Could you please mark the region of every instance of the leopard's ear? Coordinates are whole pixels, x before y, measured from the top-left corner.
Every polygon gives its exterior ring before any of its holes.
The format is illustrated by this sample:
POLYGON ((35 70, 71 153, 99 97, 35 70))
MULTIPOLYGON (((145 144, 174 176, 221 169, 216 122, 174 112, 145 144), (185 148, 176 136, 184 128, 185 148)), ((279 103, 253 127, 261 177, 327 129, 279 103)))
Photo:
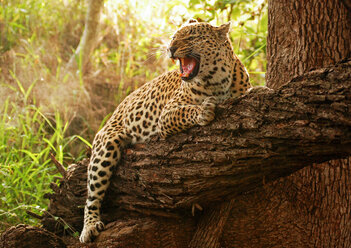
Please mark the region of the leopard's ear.
POLYGON ((192 18, 190 19, 186 22, 188 24, 195 23, 199 22, 195 19, 192 18))
POLYGON ((229 32, 231 24, 231 22, 230 22, 223 24, 220 26, 215 29, 217 29, 218 37, 221 39, 226 39, 227 35, 229 32))

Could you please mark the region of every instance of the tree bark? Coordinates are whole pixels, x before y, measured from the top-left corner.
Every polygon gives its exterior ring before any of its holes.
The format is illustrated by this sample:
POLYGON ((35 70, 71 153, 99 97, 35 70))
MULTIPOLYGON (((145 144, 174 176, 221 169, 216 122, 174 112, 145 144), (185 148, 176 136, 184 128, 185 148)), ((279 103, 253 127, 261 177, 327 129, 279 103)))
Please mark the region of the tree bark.
POLYGON ((33 227, 26 225, 21 224, 10 228, 1 234, 0 239, 0 248, 26 248, 30 247, 49 248, 66 248, 64 241, 59 237, 45 230, 37 227, 33 227))
POLYGON ((292 78, 300 75, 314 68, 322 68, 336 63, 345 58, 351 57, 351 24, 348 12, 341 0, 330 0, 326 1, 310 0, 301 1, 297 0, 289 1, 274 1, 270 0, 268 5, 269 17, 269 26, 267 41, 267 75, 266 73, 267 86, 271 88, 278 88, 284 83, 289 82, 292 78))
MULTIPOLYGON (((240 219, 249 219, 254 217, 258 219, 273 219, 269 223, 270 227, 263 223, 257 224, 255 231, 246 236, 251 238, 254 233, 259 233, 269 239, 256 239, 256 245, 271 244, 279 246, 279 242, 283 242, 288 247, 351 247, 350 217, 351 205, 350 198, 351 190, 349 186, 350 174, 350 158, 342 160, 335 160, 305 168, 284 179, 269 186, 264 190, 254 193, 246 204, 254 211, 258 198, 263 198, 267 205, 253 214, 236 216, 240 219), (271 230, 264 232, 264 228, 279 227, 279 232, 271 230), (292 239, 297 241, 289 245, 292 239), (268 195, 265 191, 273 192, 268 195)), ((320 68, 337 62, 346 57, 350 57, 351 51, 351 22, 350 13, 347 9, 347 1, 332 0, 328 1, 319 1, 315 0, 295 1, 269 1, 269 33, 267 41, 267 85, 272 88, 278 88, 287 81, 314 68, 320 68)))
POLYGON ((100 16, 104 1, 105 0, 87 0, 88 7, 85 22, 85 26, 84 31, 79 44, 75 52, 71 57, 68 63, 66 68, 69 70, 74 70, 78 69, 77 61, 79 61, 82 71, 85 71, 86 66, 89 62, 90 56, 96 45, 97 36, 100 19, 100 16))
MULTIPOLYGON (((201 227, 202 220, 207 218, 210 223, 216 223, 215 230, 208 230, 203 237, 214 241, 212 246, 206 243, 207 247, 215 247, 219 244, 226 247, 261 247, 265 240, 279 244, 280 240, 267 240, 263 237, 249 240, 243 234, 243 230, 247 231, 247 237, 255 233, 268 234, 255 229, 258 222, 265 223, 262 218, 251 219, 252 223, 241 229, 235 227, 241 224, 234 220, 245 217, 242 201, 253 196, 243 193, 258 188, 269 189, 254 200, 263 199, 256 205, 261 207, 261 211, 256 211, 275 218, 265 211, 272 204, 270 196, 283 192, 292 199, 297 195, 304 196, 305 192, 285 191, 288 187, 285 182, 268 183, 278 178, 283 177, 313 162, 320 162, 339 157, 345 157, 351 153, 351 60, 336 66, 313 71, 297 78, 276 91, 260 88, 254 90, 245 96, 217 109, 217 117, 213 123, 205 127, 196 127, 163 141, 157 140, 127 150, 122 163, 116 172, 103 206, 103 218, 105 222, 112 222, 96 241, 101 245, 117 245, 111 247, 187 247, 195 231, 198 220, 201 227), (205 210, 195 212, 195 217, 191 217, 191 209, 194 204, 198 204, 205 210), (274 186, 286 185, 276 191, 274 186), (248 245, 254 241, 258 246, 248 245), (138 235, 142 235, 143 239, 137 239, 138 235), (228 209, 227 200, 231 205, 228 209)), ((45 228, 54 231, 57 226, 57 221, 49 216, 58 216, 75 229, 80 231, 83 221, 83 209, 77 207, 84 205, 86 190, 85 182, 87 161, 82 164, 74 165, 69 168, 66 178, 62 180, 60 186, 51 185, 55 193, 48 196, 51 200, 49 208, 43 222, 45 228)), ((269 229, 275 236, 281 232, 287 238, 290 225, 285 224, 284 229, 269 229)), ((292 239, 288 239, 285 248, 297 243, 292 239)), ((286 221, 294 219, 289 213, 285 213, 286 221)), ((341 177, 343 183, 351 176, 348 174, 341 177)), ((339 202, 348 202, 350 197, 340 198, 339 202)), ((282 212, 281 203, 273 206, 282 212)), ((315 207, 317 212, 319 202, 312 202, 315 207)), ((306 204, 303 209, 306 212, 310 206, 306 204)), ((196 236, 191 242, 197 242, 196 236)), ((342 223, 347 224, 345 218, 342 223)))
MULTIPOLYGON (((252 197, 244 198, 250 201, 245 204, 241 202, 233 205, 231 209, 241 209, 244 204, 248 212, 239 214, 234 218, 230 219, 233 230, 245 230, 245 235, 241 236, 234 231, 230 234, 238 237, 236 241, 227 244, 237 244, 237 247, 307 247, 311 246, 318 247, 331 247, 330 244, 335 244, 347 247, 351 246, 348 236, 351 234, 345 226, 345 220, 351 217, 343 212, 346 207, 348 213, 351 206, 347 199, 340 200, 338 192, 342 191, 344 196, 349 195, 351 191, 339 184, 340 179, 334 178, 335 170, 342 170, 344 174, 348 175, 348 160, 330 161, 328 165, 333 169, 316 173, 318 165, 303 170, 295 174, 291 180, 303 191, 302 182, 309 182, 313 185, 316 192, 310 192, 301 198, 306 206, 312 205, 311 198, 326 205, 322 208, 315 206, 319 211, 317 215, 302 211, 297 214, 291 206, 275 207, 281 202, 288 202, 295 199, 287 197, 288 192, 285 186, 278 191, 274 189, 282 184, 269 184, 267 191, 274 193, 267 195, 263 189, 254 192, 252 197), (337 216, 328 213, 328 209, 338 209, 339 213, 337 216), (311 175, 316 175, 329 180, 316 181, 311 175), (329 183, 341 186, 332 188, 326 187, 329 183), (256 219, 266 219, 261 222, 253 221, 256 219), (262 204, 264 198, 269 206, 262 204), (282 221, 284 217, 291 222, 282 221), (271 231, 274 225, 277 230, 271 231), (328 199, 326 203, 321 197, 328 199), (270 205, 270 201, 277 203, 270 205), (246 226, 241 226, 244 221, 246 226), (273 214, 267 216, 267 212, 273 214), (302 227, 300 223, 306 223, 302 227), (339 238, 342 231, 342 239, 339 238), (294 217, 299 216, 300 220, 294 217), (251 223, 255 223, 254 228, 251 223)), ((269 26, 267 42, 267 86, 276 89, 293 78, 302 74, 314 68, 321 68, 335 63, 351 56, 351 20, 349 1, 341 1, 337 0, 325 1, 312 0, 300 1, 296 0, 290 1, 269 1, 269 26)), ((198 229, 199 233, 212 227, 209 225, 198 229)), ((232 203, 222 205, 222 209, 228 209, 232 203)), ((205 237, 201 236, 197 238, 199 245, 205 237)), ((198 247, 207 247, 202 245, 198 247)))

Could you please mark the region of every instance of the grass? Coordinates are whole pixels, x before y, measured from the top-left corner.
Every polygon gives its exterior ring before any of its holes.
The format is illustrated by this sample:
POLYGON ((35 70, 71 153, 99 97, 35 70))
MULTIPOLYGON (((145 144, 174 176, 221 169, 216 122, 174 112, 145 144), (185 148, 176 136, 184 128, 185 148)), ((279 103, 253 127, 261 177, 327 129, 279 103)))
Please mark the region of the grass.
MULTIPOLYGON (((49 156, 50 152, 54 153, 57 160, 62 163, 74 160, 69 151, 73 143, 77 141, 90 145, 89 142, 78 136, 64 136, 69 123, 63 123, 59 113, 57 111, 52 121, 42 113, 40 109, 31 104, 25 104, 20 108, 11 102, 8 97, 0 111, 0 190, 0 230, 12 225, 20 223, 27 223, 34 224, 38 221, 25 214, 25 210, 29 210, 33 212, 39 213, 46 208, 48 201, 43 196, 50 191, 49 184, 55 181, 55 177, 59 176, 49 156)), ((85 155, 81 154, 76 159, 80 159, 85 155)))

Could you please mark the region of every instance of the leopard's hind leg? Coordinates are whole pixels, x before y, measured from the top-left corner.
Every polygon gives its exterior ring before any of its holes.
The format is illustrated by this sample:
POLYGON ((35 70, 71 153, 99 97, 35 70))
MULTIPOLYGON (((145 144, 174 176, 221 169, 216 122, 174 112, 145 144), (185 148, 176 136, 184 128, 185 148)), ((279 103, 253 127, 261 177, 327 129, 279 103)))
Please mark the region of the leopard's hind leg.
POLYGON ((84 226, 80 236, 80 241, 84 243, 91 241, 93 237, 97 236, 104 228, 104 224, 101 220, 100 215, 101 203, 105 195, 105 193, 110 183, 110 178, 114 169, 120 160, 121 155, 121 151, 128 141, 128 138, 123 127, 118 126, 114 127, 105 126, 96 136, 93 143, 93 148, 89 166, 88 169, 88 195, 84 211, 84 226))

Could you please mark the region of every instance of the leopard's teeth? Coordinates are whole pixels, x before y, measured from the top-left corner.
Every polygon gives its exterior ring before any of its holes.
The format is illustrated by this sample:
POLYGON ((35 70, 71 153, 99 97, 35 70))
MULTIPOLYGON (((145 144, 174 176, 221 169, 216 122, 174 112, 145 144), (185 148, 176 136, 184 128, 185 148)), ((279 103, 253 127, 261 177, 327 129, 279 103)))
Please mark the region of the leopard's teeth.
POLYGON ((189 77, 189 73, 179 73, 180 77, 189 77))

